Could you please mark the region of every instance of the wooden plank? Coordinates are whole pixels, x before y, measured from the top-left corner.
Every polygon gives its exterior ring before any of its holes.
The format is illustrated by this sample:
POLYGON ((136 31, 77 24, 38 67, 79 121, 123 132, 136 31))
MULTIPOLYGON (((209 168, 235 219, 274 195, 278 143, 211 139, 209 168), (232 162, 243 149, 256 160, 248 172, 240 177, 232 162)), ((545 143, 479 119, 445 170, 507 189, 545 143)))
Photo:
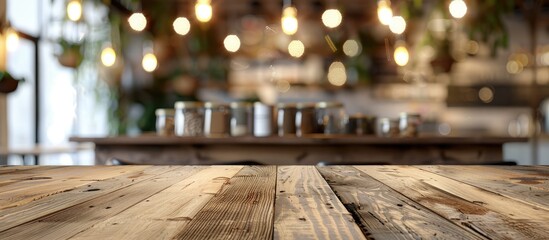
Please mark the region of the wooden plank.
POLYGON ((174 167, 167 166, 163 167, 149 167, 141 171, 140 168, 135 168, 135 171, 129 171, 125 174, 109 179, 90 183, 87 185, 69 191, 65 191, 57 194, 31 201, 27 204, 1 210, 0 211, 0 232, 47 215, 64 209, 77 204, 87 201, 102 195, 108 194, 117 190, 154 177, 159 174, 177 169, 179 169, 174 167))
POLYGON ((333 167, 317 167, 320 172, 348 210, 354 213, 355 219, 360 221, 361 227, 368 237, 376 239, 429 239, 441 237, 451 239, 482 239, 468 228, 463 228, 427 209, 353 167, 347 166, 335 166, 333 167))
POLYGON ((0 180, 10 176, 8 176, 8 174, 12 174, 25 173, 28 171, 37 169, 38 168, 45 170, 55 168, 60 168, 65 166, 46 166, 32 165, 28 165, 26 166, 0 166, 0 180))
POLYGON ((365 239, 365 237, 351 215, 333 192, 330 187, 318 172, 314 166, 286 166, 279 167, 276 194, 274 234, 274 239, 365 239))
POLYGON ((485 166, 440 166, 418 166, 420 169, 438 174, 455 180, 506 196, 515 200, 523 202, 549 211, 549 188, 545 190, 549 185, 549 177, 540 177, 508 171, 500 168, 485 166))
POLYGON ((181 181, 120 213, 95 225, 89 229, 74 236, 70 239, 88 239, 92 240, 99 239, 171 239, 186 226, 213 196, 217 194, 221 189, 243 166, 215 166, 203 170, 199 172, 192 177, 181 181))
POLYGON ((66 239, 96 224, 117 214, 163 190, 174 184, 183 180, 206 167, 177 167, 178 169, 159 175, 148 181, 143 181, 133 185, 76 205, 7 230, 0 233, 0 239, 66 239))
POLYGON ((448 219, 453 221, 457 224, 465 226, 486 237, 500 239, 542 239, 546 237, 549 227, 546 223, 549 218, 549 212, 479 188, 412 167, 400 166, 355 166, 360 170, 427 208, 448 219))
POLYGON ((21 178, 25 181, 19 181, 1 188, 0 197, 0 210, 14 207, 25 204, 34 200, 76 188, 94 182, 118 176, 131 171, 144 170, 148 166, 95 166, 93 167, 69 167, 61 169, 53 174, 51 169, 47 175, 40 175, 39 177, 21 178))
POLYGON ((225 186, 220 193, 213 197, 204 207, 175 238, 183 239, 272 239, 272 229, 274 209, 274 200, 276 180, 276 166, 252 166, 244 168, 235 175, 225 186))

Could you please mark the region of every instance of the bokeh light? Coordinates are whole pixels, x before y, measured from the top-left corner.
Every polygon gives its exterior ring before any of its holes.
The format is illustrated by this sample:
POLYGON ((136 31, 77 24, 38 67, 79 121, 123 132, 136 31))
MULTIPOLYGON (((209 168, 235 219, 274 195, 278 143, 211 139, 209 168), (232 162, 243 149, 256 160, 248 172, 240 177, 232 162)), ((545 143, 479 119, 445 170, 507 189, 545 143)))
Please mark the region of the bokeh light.
POLYGON ((203 22, 208 22, 211 20, 212 16, 212 7, 209 0, 198 0, 195 6, 195 14, 198 21, 203 22))
POLYGON ((322 15, 322 21, 325 26, 329 28, 335 28, 339 26, 341 24, 342 20, 342 15, 340 11, 336 9, 327 9, 322 15))
POLYGON ((327 78, 330 83, 335 86, 341 86, 345 84, 347 80, 346 68, 345 67, 343 63, 338 61, 335 61, 329 66, 327 78))
POLYGON ((305 48, 304 44, 299 40, 294 40, 290 42, 288 46, 288 53, 293 57, 298 58, 302 56, 304 54, 305 48))
POLYGON ((351 39, 346 41, 345 41, 343 45, 343 51, 346 55, 350 57, 354 57, 360 54, 362 50, 360 44, 355 40, 351 39))
POLYGON ((467 12, 467 7, 466 3, 462 0, 452 0, 452 1, 449 5, 449 9, 450 13, 454 18, 459 19, 463 17, 464 17, 467 12))
POLYGON ((298 29, 297 10, 296 8, 292 7, 286 7, 283 11, 283 15, 281 20, 281 24, 283 32, 288 35, 292 35, 296 33, 298 29))
POLYGON ((240 39, 235 35, 229 35, 227 36, 226 36, 223 43, 224 43, 224 46, 228 52, 234 52, 238 51, 241 45, 240 39))
POLYGON ((406 66, 409 60, 409 54, 407 48, 404 46, 399 46, 395 49, 394 54, 394 59, 396 64, 400 66, 406 66))
POLYGON ((393 13, 390 4, 390 2, 386 0, 379 0, 378 3, 377 13, 379 21, 384 25, 389 25, 393 16, 393 13))
POLYGON ((144 55, 142 62, 142 66, 145 71, 149 72, 153 72, 157 68, 158 64, 156 56, 152 53, 148 53, 144 55))
POLYGON ((13 51, 17 49, 20 41, 18 33, 12 28, 8 28, 6 31, 6 47, 8 51, 13 51))
POLYGON ((82 5, 80 1, 81 0, 71 0, 67 5, 67 17, 72 21, 77 21, 81 19, 82 15, 82 5))
POLYGON ((143 14, 141 13, 133 13, 128 19, 129 24, 132 29, 139 32, 144 30, 145 29, 147 24, 147 20, 143 14))
POLYGON ((102 51, 100 56, 102 64, 107 67, 110 67, 114 65, 116 61, 116 54, 113 48, 111 47, 105 47, 102 51))
POLYGON ((390 31, 396 34, 401 34, 405 31, 406 27, 406 22, 403 17, 399 16, 393 16, 389 25, 389 29, 392 30, 390 31))
POLYGON ((179 17, 175 19, 173 23, 173 27, 175 32, 180 35, 185 35, 189 32, 191 27, 190 23, 188 19, 184 17, 179 17))

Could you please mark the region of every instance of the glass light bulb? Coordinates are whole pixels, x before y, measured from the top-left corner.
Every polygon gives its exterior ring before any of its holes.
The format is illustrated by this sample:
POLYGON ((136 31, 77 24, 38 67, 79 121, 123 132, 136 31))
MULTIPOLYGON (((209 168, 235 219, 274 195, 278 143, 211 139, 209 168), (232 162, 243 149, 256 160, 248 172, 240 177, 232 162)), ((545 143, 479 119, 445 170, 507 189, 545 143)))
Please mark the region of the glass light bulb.
POLYGON ((101 55, 101 61, 104 66, 109 67, 113 66, 115 64, 116 60, 116 54, 113 48, 111 47, 106 47, 102 50, 101 55))
POLYGON ((450 3, 449 8, 450 13, 454 18, 459 19, 463 17, 464 17, 467 12, 467 7, 466 3, 462 0, 454 0, 450 3))
POLYGON ((145 28, 147 24, 147 20, 143 14, 141 13, 133 13, 128 19, 128 21, 130 25, 131 28, 136 31, 143 31, 145 28))
POLYGON ((142 62, 142 66, 144 70, 148 72, 152 72, 157 68, 158 64, 156 56, 152 53, 148 53, 144 55, 142 62))
POLYGON ((384 25, 389 25, 393 16, 393 13, 389 2, 385 0, 381 0, 378 2, 378 6, 377 11, 379 21, 384 25))
POLYGON ((342 15, 340 11, 336 9, 327 9, 322 15, 322 20, 323 24, 327 27, 332 28, 338 27, 341 23, 342 21, 342 15))
POLYGON ((8 51, 14 51, 19 45, 19 36, 17 32, 12 28, 8 28, 6 31, 6 47, 8 51))
POLYGON ((224 45, 227 51, 231 52, 235 52, 238 51, 241 45, 240 39, 239 39, 237 35, 228 35, 224 40, 224 45))
POLYGON ((293 57, 298 58, 302 56, 304 54, 305 48, 304 44, 299 40, 294 40, 290 42, 288 46, 288 53, 293 57))
POLYGON ((211 20, 212 16, 212 7, 209 0, 198 0, 195 6, 195 13, 197 20, 199 20, 201 22, 208 22, 211 20))
POLYGON ((338 61, 337 61, 335 62, 334 62, 329 66, 327 78, 330 83, 335 86, 340 86, 344 85, 347 80, 347 76, 345 67, 343 63, 338 61))
POLYGON ((405 31, 406 27, 406 22, 403 17, 399 16, 393 16, 389 25, 389 29, 392 30, 390 31, 396 34, 401 34, 405 31))
POLYGON ((400 46, 396 48, 394 52, 394 59, 396 64, 400 66, 406 66, 409 60, 409 54, 407 48, 404 46, 400 46))
POLYGON ((173 23, 173 27, 175 32, 180 35, 185 35, 189 32, 191 27, 190 23, 188 19, 184 17, 179 17, 175 19, 173 23))
POLYGON ((292 35, 296 33, 298 29, 297 11, 297 9, 293 7, 286 7, 283 11, 283 15, 281 20, 281 24, 283 32, 288 35, 292 35))
POLYGON ((66 12, 67 10, 67 15, 70 21, 77 21, 81 19, 82 15, 82 5, 80 1, 78 0, 71 0, 67 5, 66 12))

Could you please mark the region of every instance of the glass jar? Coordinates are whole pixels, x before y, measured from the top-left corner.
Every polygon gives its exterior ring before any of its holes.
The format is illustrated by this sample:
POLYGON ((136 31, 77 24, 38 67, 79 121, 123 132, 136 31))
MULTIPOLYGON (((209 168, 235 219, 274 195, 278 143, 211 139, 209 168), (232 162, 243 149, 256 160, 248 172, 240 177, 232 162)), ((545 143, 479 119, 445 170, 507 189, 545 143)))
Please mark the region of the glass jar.
POLYGON ((404 113, 404 112, 400 114, 399 125, 400 135, 404 137, 417 137, 419 132, 419 127, 421 123, 421 118, 419 114, 413 113, 404 113))
POLYGON ((252 115, 252 104, 244 102, 232 102, 230 105, 230 136, 242 136, 249 135, 253 132, 252 124, 253 120, 252 115))
POLYGON ((175 135, 180 136, 198 136, 203 134, 204 113, 203 104, 199 102, 175 102, 175 118, 174 116, 175 123, 175 135))
POLYGON ((347 127, 347 133, 355 135, 363 135, 372 134, 373 132, 373 119, 372 117, 360 114, 354 114, 356 115, 349 116, 347 127))
POLYGON ((204 135, 209 136, 226 136, 229 132, 229 107, 227 104, 208 102, 204 103, 204 135))
POLYGON ((157 135, 161 135, 164 136, 169 135, 173 135, 174 133, 174 116, 175 112, 174 109, 158 109, 155 111, 156 119, 156 131, 157 135))
POLYGON ((399 135, 399 120, 395 119, 385 118, 379 118, 377 122, 377 126, 376 131, 377 135, 381 137, 395 137, 399 135))
POLYGON ((342 103, 334 102, 320 102, 315 105, 315 119, 316 117, 315 126, 315 133, 334 134, 339 134, 345 132, 345 127, 347 120, 345 111, 342 103))
POLYGON ((254 102, 254 108, 253 112, 254 116, 253 130, 254 136, 261 137, 271 136, 273 132, 273 106, 263 104, 259 102, 254 102))
POLYGON ((314 133, 315 119, 315 105, 310 103, 299 103, 297 104, 296 105, 296 115, 295 119, 296 135, 300 137, 304 135, 314 133))
POLYGON ((296 132, 295 117, 296 119, 296 106, 295 104, 287 103, 279 103, 277 106, 277 119, 278 135, 281 136, 294 135, 296 132))

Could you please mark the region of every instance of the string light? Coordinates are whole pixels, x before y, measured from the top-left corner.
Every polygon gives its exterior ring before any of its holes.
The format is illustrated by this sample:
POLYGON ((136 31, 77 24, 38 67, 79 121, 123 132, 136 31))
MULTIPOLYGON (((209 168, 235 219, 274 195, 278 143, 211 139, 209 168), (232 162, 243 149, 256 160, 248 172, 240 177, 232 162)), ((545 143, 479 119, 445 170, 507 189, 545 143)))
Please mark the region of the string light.
POLYGON ((12 28, 11 27, 6 30, 6 47, 8 50, 9 51, 14 51, 19 45, 19 36, 17 32, 12 28))
POLYGON ((67 16, 71 21, 75 21, 75 22, 80 20, 82 16, 82 5, 80 1, 81 0, 71 0, 67 5, 66 12, 67 10, 67 16))
POLYGON ((133 13, 128 19, 129 24, 132 29, 139 32, 144 30, 147 24, 147 20, 143 14, 141 13, 133 13))
POLYGON ((342 15, 340 11, 336 9, 327 9, 322 15, 322 21, 325 26, 329 28, 335 28, 339 26, 341 24, 342 20, 342 15))
POLYGON ((173 27, 175 32, 180 35, 185 35, 189 32, 191 27, 190 23, 188 19, 184 17, 179 17, 175 19, 173 23, 173 27))
POLYGON ((330 83, 335 86, 340 86, 344 85, 347 80, 347 76, 345 67, 343 63, 338 61, 335 61, 329 66, 327 78, 330 83))
POLYGON ((301 57, 304 54, 305 48, 304 44, 299 40, 294 40, 290 42, 288 46, 288 52, 292 57, 297 58, 301 57))
POLYGON ((462 0, 452 0, 452 1, 449 5, 449 9, 450 13, 454 18, 459 19, 463 17, 464 17, 467 12, 467 7, 466 3, 462 0))
POLYGON ((390 1, 384 0, 380 0, 379 2, 378 0, 378 5, 377 12, 379 21, 384 25, 389 25, 393 16, 393 13, 391 7, 390 1))
POLYGON ((152 72, 157 68, 158 64, 156 56, 152 53, 148 53, 146 54, 145 54, 142 60, 142 66, 144 70, 148 72, 152 72))
POLYGON ((405 31, 406 27, 406 22, 403 17, 399 16, 393 16, 389 25, 389 29, 392 30, 390 31, 396 34, 401 34, 405 31))
POLYGON ((394 52, 394 57, 395 63, 399 66, 406 66, 409 60, 409 53, 405 45, 402 43, 398 44, 397 42, 397 46, 394 52))
POLYGON ((345 41, 345 42, 343 45, 343 50, 344 54, 350 57, 354 57, 361 53, 361 47, 357 41, 352 39, 349 40, 345 41))
POLYGON ((227 51, 231 52, 235 52, 238 51, 241 45, 240 39, 239 39, 237 35, 228 35, 224 40, 224 45, 227 51))
POLYGON ((290 6, 283 9, 283 15, 281 20, 281 24, 283 32, 288 35, 292 35, 296 33, 298 29, 297 10, 296 8, 290 6))
POLYGON ((101 53, 101 61, 104 66, 109 67, 113 66, 115 64, 116 60, 116 53, 112 47, 109 46, 104 48, 103 49, 101 53))
POLYGON ((198 21, 203 22, 208 22, 211 20, 212 16, 212 7, 210 3, 210 0, 197 0, 197 2, 195 6, 195 14, 198 21))

